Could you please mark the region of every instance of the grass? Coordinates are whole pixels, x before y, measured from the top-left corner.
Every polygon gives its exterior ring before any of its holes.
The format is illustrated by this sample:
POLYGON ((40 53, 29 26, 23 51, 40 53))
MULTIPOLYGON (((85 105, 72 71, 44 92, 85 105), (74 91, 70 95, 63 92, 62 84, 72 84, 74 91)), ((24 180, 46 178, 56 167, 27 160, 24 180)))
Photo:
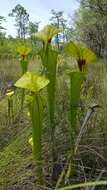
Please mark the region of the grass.
MULTIPOLYGON (((0 104, 0 189, 3 190, 13 190, 11 189, 19 190, 23 189, 30 190, 34 189, 35 177, 35 165, 32 154, 31 148, 28 142, 29 137, 31 137, 31 124, 29 120, 26 115, 26 109, 25 111, 24 118, 17 116, 13 124, 9 126, 7 123, 7 100, 4 96, 3 90, 4 90, 8 81, 12 80, 13 82, 17 80, 20 74, 20 70, 17 63, 13 64, 9 61, 3 61, 5 62, 0 62, 1 82, 3 85, 3 89, 1 93, 2 94, 0 104), (8 72, 4 71, 8 67, 8 72), (18 74, 17 69, 19 69, 19 73, 18 74), (9 66, 12 64, 11 68, 9 66), (12 71, 14 71, 12 75, 12 71)), ((101 108, 96 111, 93 115, 87 126, 87 130, 82 139, 81 143, 80 143, 78 152, 74 161, 74 165, 75 175, 69 179, 69 184, 74 184, 78 182, 96 180, 96 179, 100 172, 100 170, 105 169, 107 162, 107 154, 106 150, 107 138, 106 130, 107 116, 107 108, 106 104, 107 90, 107 75, 106 77, 107 70, 106 61, 100 60, 94 64, 89 66, 89 73, 88 79, 84 88, 82 92, 81 102, 82 106, 78 115, 78 128, 80 128, 85 116, 87 110, 90 103, 95 102, 101 105, 101 108)), ((59 173, 56 172, 55 180, 57 180, 59 175, 63 169, 67 160, 67 154, 70 150, 70 147, 68 137, 68 123, 67 112, 69 108, 67 102, 68 102, 67 95, 68 85, 67 78, 64 74, 57 78, 57 91, 56 108, 58 108, 55 117, 55 121, 57 128, 55 133, 57 146, 56 147, 57 156, 56 169, 59 173)), ((51 169, 51 159, 49 149, 49 142, 47 120, 47 108, 45 108, 44 119, 44 126, 43 130, 44 140, 42 143, 44 155, 44 161, 45 165, 44 169, 47 186, 51 186, 51 181, 50 177, 51 169)), ((98 190, 106 190, 106 187, 101 186, 96 188, 98 190)), ((106 170, 100 180, 106 180, 106 170)), ((35 66, 31 64, 31 70, 35 70, 35 66)), ((65 186, 64 179, 60 184, 65 186)))
POLYGON ((20 185, 25 178, 32 176, 32 169, 28 166, 32 163, 33 163, 31 151, 29 146, 28 145, 28 139, 31 134, 31 129, 25 128, 15 136, 14 137, 11 142, 0 154, 0 163, 1 161, 0 168, 0 185, 1 189, 9 189, 12 185, 14 188, 14 184, 20 185), (20 184, 17 184, 18 183, 20 184))

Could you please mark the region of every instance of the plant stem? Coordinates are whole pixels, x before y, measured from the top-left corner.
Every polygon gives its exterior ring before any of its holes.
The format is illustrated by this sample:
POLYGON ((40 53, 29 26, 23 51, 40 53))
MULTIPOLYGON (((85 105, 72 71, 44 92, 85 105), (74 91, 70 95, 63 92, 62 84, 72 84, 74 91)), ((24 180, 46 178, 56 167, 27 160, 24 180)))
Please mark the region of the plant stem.
POLYGON ((13 99, 14 98, 10 97, 8 99, 8 113, 9 125, 13 120, 13 99))
MULTIPOLYGON (((20 61, 20 63, 22 70, 22 75, 23 75, 27 72, 28 68, 28 61, 23 59, 20 61)), ((25 96, 25 89, 22 89, 21 96, 21 111, 23 111, 23 108, 25 96)))
POLYGON ((42 152, 41 148, 42 149, 41 143, 42 127, 41 109, 40 100, 39 101, 39 96, 38 94, 34 94, 33 96, 33 100, 30 107, 30 111, 32 120, 32 128, 33 144, 33 151, 36 163, 36 172, 37 180, 37 184, 42 185, 43 185, 43 177, 42 160, 42 155, 41 150, 42 152))
POLYGON ((25 89, 21 89, 21 111, 23 111, 23 108, 25 96, 25 89))

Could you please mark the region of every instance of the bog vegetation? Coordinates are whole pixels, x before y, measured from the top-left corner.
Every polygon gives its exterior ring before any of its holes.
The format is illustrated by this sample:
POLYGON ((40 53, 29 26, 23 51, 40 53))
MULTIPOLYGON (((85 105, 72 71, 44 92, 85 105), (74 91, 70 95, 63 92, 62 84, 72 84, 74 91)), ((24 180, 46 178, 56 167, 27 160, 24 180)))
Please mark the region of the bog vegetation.
POLYGON ((45 26, 38 32, 39 22, 32 23, 29 19, 29 15, 24 7, 18 4, 12 10, 9 16, 15 18, 17 33, 17 37, 6 36, 5 29, 1 24, 6 21, 4 17, 0 16, 0 93, 0 105, 1 109, 0 120, 0 190, 20 190, 24 189, 29 190, 63 190, 76 189, 95 190, 107 190, 107 137, 106 133, 107 113, 106 99, 107 91, 106 76, 107 68, 106 64, 107 60, 107 33, 106 29, 107 13, 107 0, 100 1, 96 0, 80 0, 80 7, 72 19, 74 23, 70 26, 64 16, 63 11, 57 12, 54 10, 51 11, 52 16, 49 24, 45 26))

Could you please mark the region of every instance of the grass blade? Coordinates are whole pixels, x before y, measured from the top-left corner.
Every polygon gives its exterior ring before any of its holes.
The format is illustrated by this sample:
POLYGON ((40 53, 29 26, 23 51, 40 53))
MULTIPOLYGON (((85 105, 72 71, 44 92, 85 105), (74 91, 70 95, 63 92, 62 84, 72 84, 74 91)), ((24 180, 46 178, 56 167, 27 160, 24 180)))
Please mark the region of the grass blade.
POLYGON ((57 189, 58 190, 69 190, 78 188, 85 187, 90 186, 88 187, 94 186, 103 185, 107 185, 107 181, 96 181, 94 182, 89 182, 77 184, 64 187, 57 189))

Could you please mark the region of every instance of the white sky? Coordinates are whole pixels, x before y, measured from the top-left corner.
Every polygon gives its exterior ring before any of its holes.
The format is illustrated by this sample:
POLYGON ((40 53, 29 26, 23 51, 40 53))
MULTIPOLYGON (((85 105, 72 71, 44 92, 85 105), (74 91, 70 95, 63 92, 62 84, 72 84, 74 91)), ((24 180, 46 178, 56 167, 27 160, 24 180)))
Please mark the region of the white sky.
POLYGON ((2 25, 7 29, 6 33, 14 36, 16 35, 16 30, 14 26, 15 23, 14 18, 10 17, 8 17, 8 15, 14 7, 18 4, 20 4, 25 7, 30 16, 30 20, 33 21, 41 21, 40 26, 41 27, 47 24, 48 24, 49 20, 50 16, 51 18, 51 12, 50 14, 51 9, 55 9, 57 11, 64 11, 66 16, 70 14, 71 16, 74 12, 79 6, 78 0, 0 0, 0 16, 4 16, 6 18, 6 22, 2 25))

